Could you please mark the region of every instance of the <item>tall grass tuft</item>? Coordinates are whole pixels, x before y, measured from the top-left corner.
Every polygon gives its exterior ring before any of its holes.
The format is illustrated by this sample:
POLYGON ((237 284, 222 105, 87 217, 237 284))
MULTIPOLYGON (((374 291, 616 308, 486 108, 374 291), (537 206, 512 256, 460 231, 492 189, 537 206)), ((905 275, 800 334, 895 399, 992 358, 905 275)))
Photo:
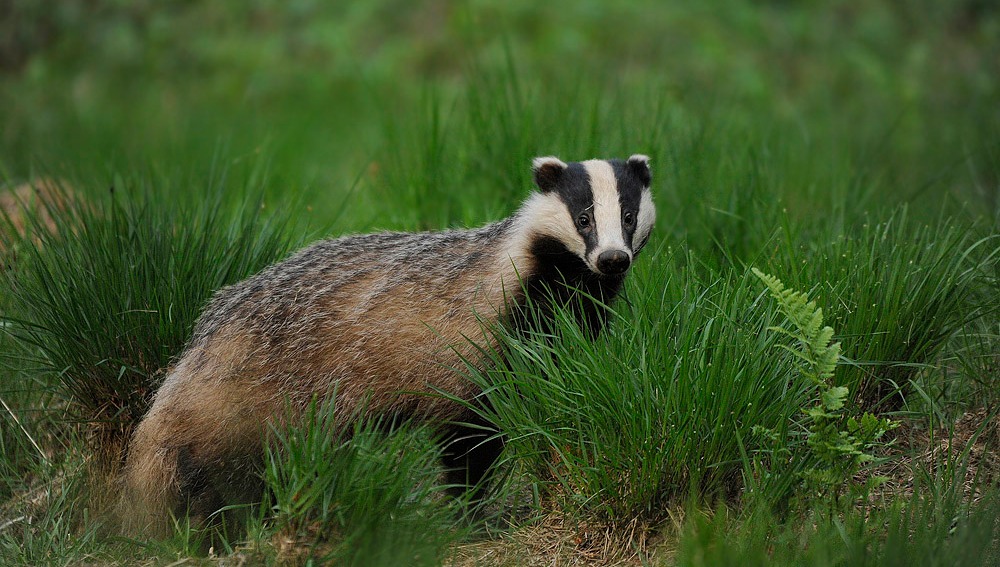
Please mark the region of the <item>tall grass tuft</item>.
POLYGON ((828 320, 838 331, 844 354, 852 363, 838 373, 838 384, 848 387, 865 409, 893 410, 902 408, 913 389, 911 384, 920 370, 934 364, 950 339, 992 307, 987 303, 974 301, 978 289, 984 284, 984 270, 997 260, 998 241, 994 238, 975 239, 972 229, 947 221, 927 225, 912 218, 903 207, 882 220, 868 219, 857 228, 832 222, 821 236, 814 235, 808 243, 779 246, 767 269, 782 274, 792 288, 807 289, 817 285, 828 302, 828 320))
POLYGON ((93 425, 95 447, 115 451, 145 411, 170 359, 180 352, 205 301, 216 289, 243 278, 282 257, 292 245, 285 216, 267 210, 264 203, 246 199, 237 207, 223 205, 228 187, 224 176, 204 182, 205 200, 182 207, 171 196, 181 188, 165 180, 137 176, 119 180, 109 193, 86 199, 88 187, 78 187, 64 210, 50 212, 56 226, 54 231, 36 230, 37 242, 21 242, 17 266, 3 275, 9 288, 10 301, 3 315, 4 331, 23 347, 13 355, 18 366, 35 365, 59 400, 55 407, 69 418, 93 425))
POLYGON ((331 402, 311 404, 304 419, 295 420, 291 426, 273 429, 273 442, 267 452, 264 476, 271 498, 277 532, 295 557, 355 565, 440 565, 448 546, 463 534, 455 521, 460 517, 440 484, 440 453, 428 431, 407 426, 388 428, 361 420, 347 431, 338 425, 335 403, 331 402))

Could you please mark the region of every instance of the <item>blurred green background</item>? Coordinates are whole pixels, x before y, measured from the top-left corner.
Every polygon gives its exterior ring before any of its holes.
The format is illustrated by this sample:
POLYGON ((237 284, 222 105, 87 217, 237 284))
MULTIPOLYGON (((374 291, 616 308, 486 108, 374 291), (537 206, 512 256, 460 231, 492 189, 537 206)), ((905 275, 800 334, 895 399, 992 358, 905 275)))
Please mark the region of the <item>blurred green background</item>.
MULTIPOLYGON (((461 183, 504 182, 503 198, 477 209, 433 218, 429 224, 479 221, 509 209, 510 193, 520 197, 529 180, 523 154, 549 154, 568 149, 563 136, 546 139, 547 130, 523 128, 525 120, 547 125, 543 113, 556 108, 561 118, 578 121, 583 150, 601 151, 606 131, 587 131, 596 113, 621 116, 635 148, 658 157, 694 127, 708 137, 730 137, 735 152, 754 147, 764 155, 778 138, 802 176, 786 180, 801 192, 818 178, 849 175, 888 176, 911 193, 883 198, 907 199, 929 192, 998 209, 996 160, 1000 118, 1000 9, 986 0, 894 0, 818 2, 532 2, 524 1, 412 2, 238 1, 8 0, 0 6, 0 167, 13 180, 61 168, 98 176, 135 163, 194 171, 219 162, 266 162, 270 193, 298 195, 324 225, 330 223, 352 187, 380 172, 399 174, 407 153, 417 155, 438 135, 463 149, 445 151, 461 160, 461 183), (485 140, 457 132, 477 107, 510 131, 485 140), (666 127, 636 137, 634 129, 653 125, 666 127)), ((404 226, 426 223, 400 217, 380 224, 404 226)), ((343 228, 363 228, 374 221, 363 215, 343 228)))

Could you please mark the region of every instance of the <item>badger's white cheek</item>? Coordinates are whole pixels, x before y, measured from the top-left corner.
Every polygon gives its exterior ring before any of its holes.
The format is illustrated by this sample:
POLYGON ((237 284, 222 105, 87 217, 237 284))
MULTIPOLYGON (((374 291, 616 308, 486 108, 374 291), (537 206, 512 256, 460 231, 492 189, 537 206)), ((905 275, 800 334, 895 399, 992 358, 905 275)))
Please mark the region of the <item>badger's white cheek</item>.
POLYGON ((531 240, 529 236, 544 236, 553 238, 561 243, 571 252, 581 258, 586 256, 586 242, 577 230, 574 221, 562 200, 552 192, 548 194, 535 194, 523 208, 521 217, 522 227, 515 232, 526 235, 513 246, 512 255, 530 255, 526 247, 531 240))
POLYGON ((569 212, 561 201, 553 199, 549 201, 550 206, 543 212, 544 218, 542 226, 546 227, 545 233, 559 241, 571 252, 582 258, 586 253, 586 243, 583 236, 579 233, 569 212))
POLYGON ((567 248, 571 252, 581 258, 586 255, 586 244, 581 235, 573 227, 569 230, 567 230, 558 238, 567 248))

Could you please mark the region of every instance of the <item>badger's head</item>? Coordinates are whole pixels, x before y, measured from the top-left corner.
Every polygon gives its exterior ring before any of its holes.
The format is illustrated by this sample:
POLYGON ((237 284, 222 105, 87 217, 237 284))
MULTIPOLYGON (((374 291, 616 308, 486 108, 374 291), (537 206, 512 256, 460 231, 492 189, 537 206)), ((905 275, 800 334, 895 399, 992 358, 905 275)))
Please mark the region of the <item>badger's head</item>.
POLYGON ((655 220, 655 209, 649 188, 651 179, 648 156, 634 155, 626 160, 592 160, 567 164, 555 157, 540 157, 533 160, 534 181, 540 192, 533 195, 521 210, 521 216, 534 242, 549 249, 560 248, 578 257, 590 271, 599 276, 621 276, 627 271, 636 255, 646 243, 655 220))

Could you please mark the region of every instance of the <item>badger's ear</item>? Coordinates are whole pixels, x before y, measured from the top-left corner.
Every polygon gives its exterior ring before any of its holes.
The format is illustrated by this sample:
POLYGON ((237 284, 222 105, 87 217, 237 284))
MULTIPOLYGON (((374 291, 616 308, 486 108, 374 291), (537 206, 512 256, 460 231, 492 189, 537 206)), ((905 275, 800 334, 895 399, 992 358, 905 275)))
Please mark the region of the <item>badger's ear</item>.
POLYGON ((547 156, 545 157, 538 157, 533 160, 532 165, 535 183, 542 192, 548 192, 554 189, 568 166, 561 160, 553 156, 547 156))
POLYGON ((636 154, 629 157, 626 164, 633 173, 642 183, 644 187, 649 187, 651 180, 651 173, 649 165, 649 157, 641 154, 636 154))

